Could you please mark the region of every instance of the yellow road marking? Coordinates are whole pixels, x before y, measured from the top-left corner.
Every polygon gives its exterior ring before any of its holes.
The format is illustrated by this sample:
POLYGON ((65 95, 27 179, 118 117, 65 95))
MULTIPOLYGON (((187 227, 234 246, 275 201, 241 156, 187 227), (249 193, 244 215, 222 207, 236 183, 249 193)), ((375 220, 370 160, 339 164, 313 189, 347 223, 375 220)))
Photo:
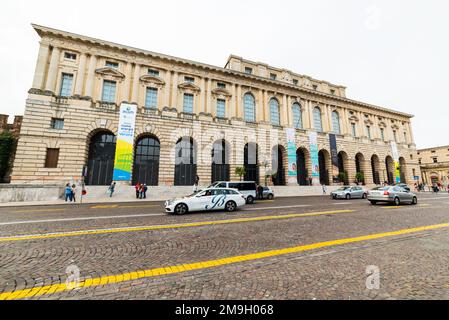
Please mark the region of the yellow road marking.
POLYGON ((120 206, 118 205, 99 205, 90 207, 92 209, 105 209, 116 208, 120 206))
POLYGON ((12 213, 21 213, 38 212, 49 212, 60 211, 64 211, 67 209, 63 208, 59 208, 55 209, 34 209, 24 210, 12 211, 12 213))
POLYGON ((92 287, 106 284, 119 283, 127 281, 179 273, 194 270, 198 270, 228 265, 242 262, 258 260, 266 258, 308 251, 323 248, 371 240, 414 233, 445 228, 449 228, 449 223, 425 226, 381 233, 355 237, 350 238, 346 238, 287 248, 237 256, 228 257, 220 259, 178 265, 137 271, 121 274, 100 277, 91 279, 87 279, 78 283, 66 283, 35 287, 31 289, 26 289, 0 293, 0 300, 8 300, 35 297, 46 295, 69 290, 92 287))
POLYGON ((404 207, 399 206, 384 206, 381 208, 388 209, 400 209, 404 207))
POLYGON ((291 214, 272 216, 263 216, 247 218, 228 219, 224 220, 206 221, 181 224, 157 225, 149 226, 131 227, 108 229, 86 230, 56 233, 28 235, 4 237, 0 237, 0 242, 19 241, 54 238, 87 235, 93 235, 115 233, 121 233, 142 231, 146 231, 168 229, 175 229, 215 225, 219 225, 237 223, 242 223, 258 221, 274 220, 289 219, 303 217, 326 215, 345 213, 351 213, 355 210, 338 210, 336 211, 315 212, 296 214, 291 214))

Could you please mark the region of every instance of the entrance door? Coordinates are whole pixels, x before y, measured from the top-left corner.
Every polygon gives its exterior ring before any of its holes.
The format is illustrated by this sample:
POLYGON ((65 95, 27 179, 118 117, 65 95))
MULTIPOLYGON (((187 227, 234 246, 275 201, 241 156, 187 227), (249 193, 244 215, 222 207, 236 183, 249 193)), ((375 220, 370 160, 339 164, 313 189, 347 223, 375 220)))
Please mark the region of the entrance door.
POLYGON ((109 132, 99 132, 91 138, 89 147, 88 166, 88 173, 85 181, 86 185, 109 185, 112 183, 114 166, 116 143, 116 139, 115 135, 109 132))
POLYGON ((244 152, 244 165, 245 171, 244 180, 247 181, 255 181, 258 185, 259 183, 259 169, 257 163, 258 165, 258 148, 257 144, 253 143, 250 143, 245 145, 244 152))
POLYGON ((297 176, 298 184, 302 186, 306 186, 308 183, 307 184, 308 173, 306 167, 306 160, 305 155, 303 150, 299 149, 297 151, 297 176))
POLYGON ((212 171, 212 183, 219 181, 230 181, 230 168, 226 151, 226 144, 225 140, 219 140, 214 143, 212 151, 212 165, 211 169, 212 171))
POLYGON ((142 184, 144 183, 150 186, 157 186, 158 184, 159 165, 160 151, 160 144, 158 140, 153 137, 147 136, 139 139, 136 145, 135 150, 133 170, 133 178, 132 182, 135 186, 138 182, 142 184))
POLYGON ((175 172, 175 177, 174 182, 175 186, 192 186, 194 185, 197 173, 196 154, 193 139, 191 138, 181 138, 176 145, 175 172))

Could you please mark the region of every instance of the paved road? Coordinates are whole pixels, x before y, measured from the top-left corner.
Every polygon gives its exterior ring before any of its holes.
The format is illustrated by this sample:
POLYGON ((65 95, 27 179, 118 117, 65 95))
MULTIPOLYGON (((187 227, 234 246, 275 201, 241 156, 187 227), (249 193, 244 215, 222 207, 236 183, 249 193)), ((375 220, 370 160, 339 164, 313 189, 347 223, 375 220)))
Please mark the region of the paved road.
POLYGON ((208 213, 168 216, 163 213, 162 203, 142 202, 94 205, 79 205, 67 204, 51 206, 0 208, 0 298, 45 299, 449 299, 449 194, 427 195, 420 195, 418 206, 372 206, 366 200, 336 201, 323 197, 280 198, 259 203, 234 213, 208 213), (379 289, 367 286, 368 270, 379 271, 379 289))

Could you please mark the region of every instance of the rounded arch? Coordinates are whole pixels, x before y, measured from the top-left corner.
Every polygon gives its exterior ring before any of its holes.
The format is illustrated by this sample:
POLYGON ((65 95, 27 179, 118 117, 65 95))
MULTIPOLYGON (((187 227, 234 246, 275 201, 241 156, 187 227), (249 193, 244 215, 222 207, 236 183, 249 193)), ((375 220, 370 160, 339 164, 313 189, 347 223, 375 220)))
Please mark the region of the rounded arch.
POLYGON ((279 102, 275 97, 271 98, 269 102, 270 114, 270 121, 272 125, 280 125, 280 106, 279 102))
POLYGON ((228 142, 224 139, 219 139, 214 142, 212 146, 211 155, 212 162, 211 165, 212 174, 211 177, 211 182, 213 183, 219 181, 230 181, 230 146, 228 142))
POLYGON ((355 157, 356 173, 356 178, 355 176, 356 183, 360 183, 365 184, 366 178, 365 180, 365 175, 367 172, 366 168, 365 167, 365 158, 363 154, 359 152, 360 153, 357 153, 355 157))
POLYGON ((320 184, 325 185, 330 185, 329 173, 329 169, 331 164, 331 159, 330 154, 327 150, 323 149, 321 150, 320 150, 318 154, 319 166, 320 180, 320 184))
POLYGON ((255 181, 258 185, 260 181, 258 162, 259 160, 259 149, 257 144, 253 142, 249 142, 244 147, 244 167, 245 171, 244 178, 245 181, 255 181))
POLYGON ((87 176, 85 180, 86 185, 108 185, 112 183, 113 177, 114 166, 116 146, 116 136, 110 130, 104 129, 94 129, 89 135, 87 167, 87 176))
POLYGON ((340 122, 340 117, 338 111, 334 110, 333 112, 332 110, 332 130, 334 133, 339 134, 341 133, 340 122))
POLYGON ((308 179, 309 175, 309 171, 308 169, 310 165, 310 155, 309 151, 305 148, 303 147, 299 147, 296 152, 297 160, 297 180, 299 185, 304 186, 309 185, 309 181, 308 179))
POLYGON ((339 172, 338 179, 339 177, 339 182, 343 183, 346 185, 350 184, 349 183, 348 168, 348 156, 346 152, 341 150, 338 154, 338 168, 339 172))
POLYGON ((286 157, 286 148, 281 145, 277 145, 272 148, 271 153, 272 157, 272 180, 274 185, 277 186, 282 186, 286 185, 285 165, 286 157))
POLYGON ((255 98, 253 94, 249 92, 248 92, 244 94, 244 120, 250 122, 255 122, 256 120, 256 102, 255 98))
POLYGON ((373 183, 377 185, 379 185, 381 184, 380 175, 380 162, 379 158, 375 153, 371 158, 371 167, 373 178, 373 183))
POLYGON ((302 115, 302 108, 300 104, 301 103, 295 102, 292 106, 292 110, 293 122, 294 128, 298 129, 302 129, 303 128, 302 115))
POLYGON ((321 110, 317 105, 313 110, 313 128, 317 131, 322 132, 323 130, 322 123, 322 119, 321 110))
POLYGON ((134 152, 133 173, 132 184, 136 185, 137 183, 146 184, 149 186, 158 186, 160 158, 160 141, 157 136, 149 133, 143 133, 138 136, 135 143, 134 152))
POLYGON ((394 176, 395 166, 394 161, 392 157, 388 155, 385 159, 386 175, 386 180, 383 182, 386 182, 391 185, 395 184, 394 183, 394 176))
POLYGON ((193 138, 185 136, 179 139, 176 144, 175 151, 175 178, 174 182, 175 186, 191 186, 196 183, 197 171, 197 147, 195 142, 193 138))

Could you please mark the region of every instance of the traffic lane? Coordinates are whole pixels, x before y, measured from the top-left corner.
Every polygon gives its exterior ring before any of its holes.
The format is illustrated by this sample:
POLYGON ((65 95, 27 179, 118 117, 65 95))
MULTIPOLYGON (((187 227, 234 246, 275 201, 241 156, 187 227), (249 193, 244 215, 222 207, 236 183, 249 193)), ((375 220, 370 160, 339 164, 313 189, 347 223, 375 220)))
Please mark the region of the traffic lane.
MULTIPOLYGON (((382 235, 374 241, 357 242, 342 246, 337 243, 321 250, 308 250, 296 253, 274 254, 270 257, 258 258, 217 266, 199 265, 193 271, 164 268, 171 276, 157 275, 144 275, 144 271, 132 270, 135 272, 122 274, 107 274, 95 280, 96 284, 69 293, 65 292, 43 297, 49 299, 62 298, 115 297, 125 299, 132 298, 128 295, 132 293, 134 298, 169 298, 171 288, 178 290, 173 281, 195 280, 187 286, 194 284, 198 288, 204 288, 208 292, 208 285, 212 276, 217 289, 225 287, 235 289, 233 298, 248 299, 252 297, 239 290, 244 282, 250 281, 254 298, 266 290, 274 291, 280 297, 290 298, 307 297, 299 294, 308 293, 310 299, 314 298, 325 299, 329 297, 343 299, 341 289, 348 299, 361 297, 372 298, 443 297, 447 277, 448 243, 447 230, 437 230, 430 233, 413 233, 402 237, 386 238, 382 235), (382 274, 382 289, 389 287, 388 291, 366 291, 367 266, 375 266, 382 274), (266 283, 276 279, 276 283, 290 282, 294 279, 297 287, 300 279, 305 285, 304 289, 291 292, 293 288, 277 287, 263 287, 266 283), (157 296, 142 294, 139 288, 151 286, 157 296), (389 275, 390 270, 397 271, 397 262, 400 268, 407 264, 406 272, 400 272, 389 275), (366 250, 374 247, 370 256, 360 263, 366 250), (111 284, 107 284, 110 275, 121 279, 111 284), (426 243, 417 245, 415 241, 430 238, 426 243), (133 275, 142 279, 134 281, 128 281, 133 275), (396 245, 404 242, 408 243, 403 249, 396 245), (346 253, 355 253, 352 257, 345 256, 346 253), (323 261, 313 261, 316 257, 320 259, 324 257, 323 261), (258 283, 263 286, 255 292, 254 287, 259 288, 258 283), (429 247, 435 251, 429 255, 429 247), (303 274, 304 266, 309 270, 303 274), (413 270, 416 266, 425 268, 413 270), (401 261, 397 253, 403 255, 401 261), (339 257, 340 261, 335 261, 334 257, 339 257), (265 274, 258 277, 258 272, 265 274), (410 287, 417 284, 415 288, 410 287)), ((190 295, 179 294, 178 298, 187 299, 199 299, 190 291, 180 290, 190 295)), ((64 279, 51 282, 40 278, 41 286, 54 284, 63 283, 64 279)), ((84 273, 81 280, 96 279, 97 275, 84 273)), ((208 298, 220 298, 214 295, 208 298)))
POLYGON ((182 216, 170 215, 163 213, 156 213, 126 210, 122 212, 106 215, 102 212, 95 211, 89 211, 79 215, 68 215, 46 218, 41 216, 29 215, 20 219, 13 217, 9 217, 0 222, 0 236, 4 236, 24 234, 57 232, 101 228, 131 227, 152 224, 188 223, 202 221, 225 219, 232 217, 237 218, 278 214, 301 213, 319 211, 331 211, 347 209, 356 210, 370 205, 365 201, 357 201, 355 200, 343 206, 338 206, 330 205, 325 203, 319 206, 309 205, 285 205, 279 201, 277 206, 257 205, 249 205, 233 213, 227 213, 222 211, 190 213, 182 216))
POLYGON ((7 291, 11 284, 25 286, 35 282, 51 283, 54 277, 64 277, 65 268, 74 262, 87 276, 94 277, 146 269, 213 259, 220 259, 224 257, 278 249, 300 245, 415 227, 431 224, 448 222, 447 211, 444 217, 436 217, 430 214, 417 214, 415 209, 404 216, 405 212, 397 211, 393 214, 383 214, 380 219, 364 214, 322 216, 281 221, 268 221, 253 223, 246 223, 150 232, 137 232, 74 237, 65 237, 53 239, 0 243, 0 260, 2 264, 0 271, 1 291, 7 291), (415 214, 421 219, 410 219, 415 214))

